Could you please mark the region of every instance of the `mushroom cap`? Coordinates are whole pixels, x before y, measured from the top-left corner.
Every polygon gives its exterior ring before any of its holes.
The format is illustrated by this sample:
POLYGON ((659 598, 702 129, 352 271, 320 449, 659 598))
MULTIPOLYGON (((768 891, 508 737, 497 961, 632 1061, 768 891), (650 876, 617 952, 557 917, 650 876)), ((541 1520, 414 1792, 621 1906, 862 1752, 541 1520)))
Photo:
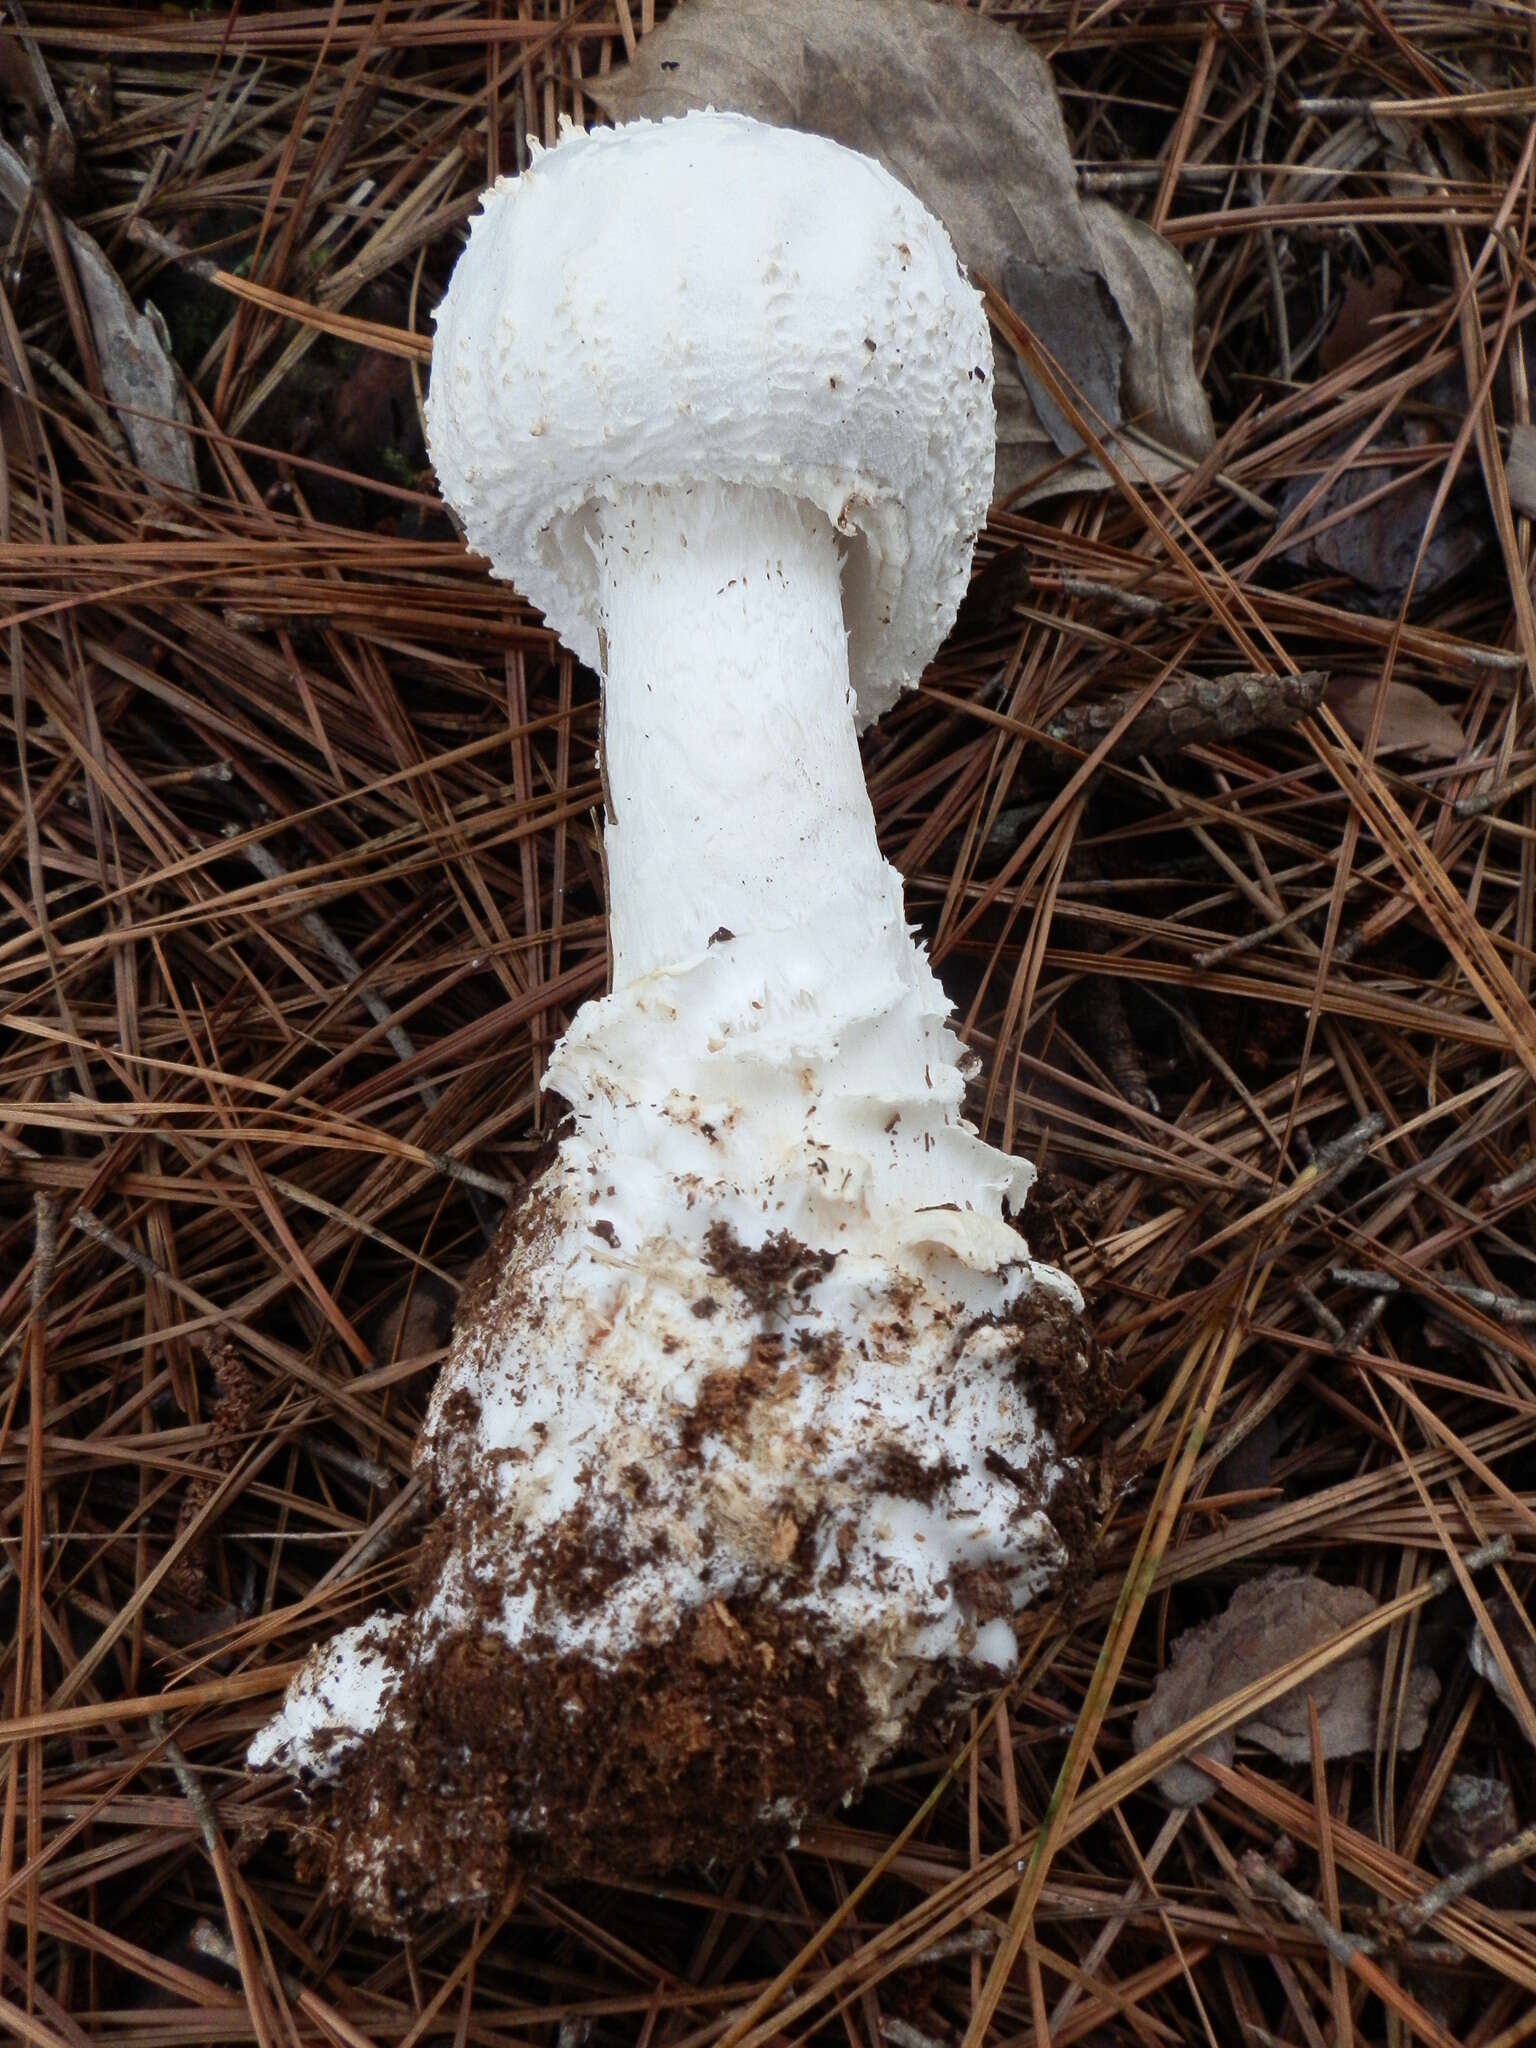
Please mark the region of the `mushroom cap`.
POLYGON ((680 486, 707 479, 780 491, 820 507, 841 538, 851 678, 861 725, 876 717, 919 676, 953 624, 991 492, 994 462, 993 360, 987 318, 940 222, 876 162, 826 139, 712 111, 588 133, 572 130, 518 178, 502 178, 485 196, 438 314, 426 429, 435 470, 475 549, 542 611, 578 657, 600 668, 598 574, 590 539, 595 506, 635 487, 680 486))

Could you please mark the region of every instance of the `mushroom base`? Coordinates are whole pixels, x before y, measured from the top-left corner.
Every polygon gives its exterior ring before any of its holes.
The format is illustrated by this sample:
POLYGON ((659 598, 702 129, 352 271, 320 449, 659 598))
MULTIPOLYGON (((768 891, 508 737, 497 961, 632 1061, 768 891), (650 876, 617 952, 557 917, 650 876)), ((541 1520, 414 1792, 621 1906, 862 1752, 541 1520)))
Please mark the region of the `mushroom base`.
POLYGON ((301 1860, 303 1871, 385 1930, 400 1931, 431 1912, 494 1910, 518 1872, 553 1877, 642 1877, 783 1848, 805 1812, 829 1809, 862 1785, 875 1717, 861 1684, 859 1647, 833 1653, 809 1639, 803 1615, 786 1614, 767 1601, 721 1602, 689 1615, 679 1635, 600 1668, 588 1658, 523 1655, 494 1630, 466 1631, 441 1648, 433 1663, 405 1676, 387 1721, 357 1748, 318 1811, 301 1860))
POLYGON ((1045 1590, 1067 1588, 1086 1562, 1094 1524, 1080 1468, 1059 1448, 1104 1401, 1104 1367, 1064 1282, 1020 1253, 985 1284, 942 1249, 904 1266, 855 1243, 834 1251, 781 1229, 749 1244, 744 1204, 679 1202, 666 1234, 628 1239, 591 1198, 591 1163, 571 1139, 463 1295, 455 1338, 419 1448, 436 1506, 418 1561, 413 1612, 363 1621, 314 1653, 250 1754, 301 1773, 313 1796, 308 1867, 378 1925, 400 1929, 429 1911, 495 1907, 517 1869, 553 1876, 638 1876, 783 1847, 809 1816, 851 1795, 922 1719, 995 1688, 1018 1668, 1017 1615, 1045 1590))

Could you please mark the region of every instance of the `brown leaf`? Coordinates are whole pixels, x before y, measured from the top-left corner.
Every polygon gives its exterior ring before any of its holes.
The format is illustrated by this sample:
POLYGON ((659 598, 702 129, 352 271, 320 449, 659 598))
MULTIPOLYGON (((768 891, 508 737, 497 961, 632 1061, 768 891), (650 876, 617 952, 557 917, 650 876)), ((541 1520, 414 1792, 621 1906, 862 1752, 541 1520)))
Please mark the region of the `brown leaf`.
POLYGON ((1348 277, 1336 317, 1318 352, 1319 367, 1325 374, 1351 361, 1379 338, 1372 323, 1397 308, 1406 283, 1403 273, 1390 263, 1377 263, 1366 278, 1348 277))
MULTIPOLYGON (((1412 474, 1422 460, 1419 451, 1443 430, 1431 422, 1417 417, 1390 420, 1305 512, 1301 533, 1282 549, 1282 558, 1297 568, 1347 577, 1357 588, 1355 602, 1383 616, 1397 612, 1408 597, 1417 606, 1467 572, 1489 548, 1492 534, 1485 493, 1474 462, 1466 458, 1425 541, 1426 529, 1441 488, 1441 463, 1432 461, 1423 474, 1412 474)), ((1317 486, 1317 474, 1305 473, 1290 480, 1279 495, 1280 516, 1287 521, 1317 486)), ((1449 417, 1465 403, 1464 393, 1447 380, 1437 380, 1424 392, 1424 402, 1449 417)), ((1314 459, 1331 464, 1345 444, 1334 439, 1314 459)))
POLYGON ((361 1332, 380 1365, 435 1354, 447 1344, 452 1326, 456 1293, 445 1281, 424 1270, 414 1275, 408 1289, 394 1296, 361 1323, 361 1332))
MULTIPOLYGON (((1394 679, 1390 684, 1376 752, 1379 757, 1403 752, 1425 760, 1460 760, 1466 749, 1466 736, 1453 716, 1420 688, 1394 679)), ((1370 678, 1351 677, 1331 680, 1324 695, 1327 705, 1356 742, 1364 744, 1371 722, 1378 683, 1370 678)))
MULTIPOLYGON (((1366 1591, 1278 1570, 1239 1587, 1222 1613, 1176 1638, 1170 1663, 1135 1719, 1132 1739, 1138 1753, 1206 1710, 1296 1659, 1325 1646, 1344 1629, 1374 1611, 1377 1604, 1366 1591)), ((1325 1758, 1367 1753, 1375 1747, 1381 1670, 1374 1647, 1368 1645, 1330 1666, 1241 1725, 1200 1745, 1215 1759, 1230 1764, 1239 1738, 1257 1744, 1287 1762, 1302 1763, 1311 1755, 1307 1698, 1316 1703, 1325 1758)), ((1425 1669, 1410 1674, 1407 1705, 1396 1737, 1401 1750, 1415 1750, 1423 1740, 1429 1711, 1440 1691, 1438 1680, 1425 1669)), ((1159 1776, 1156 1787, 1172 1805, 1199 1804, 1216 1789, 1214 1781, 1191 1763, 1177 1762, 1159 1776)))
POLYGON ((964 639, 991 635, 1012 623, 1016 606, 1031 590, 1030 552, 1021 546, 1006 549, 975 571, 961 604, 954 631, 957 638, 964 639))
MULTIPOLYGON (((1121 418, 1120 390, 1128 337, 1126 325, 1103 277, 1092 271, 1067 269, 1010 255, 1004 261, 1002 279, 1006 297, 1058 364, 1064 368, 1089 409, 1091 424, 1119 425, 1121 418)), ((1061 454, 1079 454, 1086 445, 1082 437, 1026 362, 1017 366, 1039 420, 1061 454)))
MULTIPOLYGON (((827 136, 878 160, 944 220, 964 264, 1004 288, 1042 342, 1105 420, 1133 422, 1164 447, 1198 458, 1212 443, 1211 414, 1193 366, 1194 290, 1181 258, 1151 230, 1098 200, 1082 199, 1049 67, 1014 28, 932 0, 685 0, 620 75, 585 87, 615 121, 662 117, 709 105, 827 136)), ((1107 478, 1094 462, 1068 459, 1081 443, 1057 408, 999 363, 997 496, 1105 486, 1107 478)), ((1137 461, 1162 480, 1181 466, 1138 446, 1137 461)))
MULTIPOLYGON (((1489 1615, 1529 1703, 1536 1703, 1536 1643, 1530 1621, 1502 1594, 1489 1604, 1489 1615)), ((1469 1656, 1474 1669, 1487 1682, 1504 1706, 1526 1727, 1527 1716, 1480 1625, 1473 1630, 1469 1656)))

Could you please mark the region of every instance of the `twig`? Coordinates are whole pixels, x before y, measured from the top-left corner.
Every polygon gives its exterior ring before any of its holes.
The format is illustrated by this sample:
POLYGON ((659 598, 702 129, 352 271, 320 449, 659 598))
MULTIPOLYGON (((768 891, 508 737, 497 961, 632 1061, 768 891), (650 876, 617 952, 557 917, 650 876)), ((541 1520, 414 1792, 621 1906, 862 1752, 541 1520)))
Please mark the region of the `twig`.
POLYGON ((30 1307, 34 1316, 40 1313, 45 1299, 52 1286, 58 1250, 58 1222, 59 1206, 55 1197, 45 1193, 35 1193, 34 1198, 34 1250, 29 1286, 30 1307))
POLYGON ((1308 1930, 1330 1956, 1347 1966, 1361 1956, 1372 1956, 1378 1952, 1378 1944, 1366 1938, 1347 1934, 1334 1927, 1317 1904, 1282 1877, 1257 1850, 1250 1849, 1243 1854, 1240 1864, 1241 1873, 1255 1891, 1280 1905, 1292 1919, 1308 1930))
POLYGON ((1484 1204, 1492 1206, 1501 1204, 1514 1195, 1521 1192, 1536 1182, 1536 1153, 1520 1166, 1486 1188, 1483 1195, 1484 1204))
POLYGON ((1386 1129, 1386 1118, 1378 1112, 1372 1112, 1346 1131, 1318 1148, 1313 1163, 1320 1183, 1329 1181, 1355 1166, 1386 1129))
POLYGON ((1442 1910, 1486 1879, 1536 1854, 1536 1823, 1533 1823, 1460 1870, 1450 1875, 1415 1900, 1401 1902, 1393 1910, 1394 1917, 1409 1933, 1416 1933, 1442 1910))
POLYGON ((1390 1296, 1379 1291, 1369 1299, 1353 1318, 1344 1336, 1342 1348, 1346 1355, 1353 1355, 1361 1349, 1367 1336, 1381 1319, 1390 1296))
POLYGON ((175 264, 204 281, 211 281, 217 276, 219 267, 209 259, 197 256, 172 236, 162 233, 137 214, 128 224, 125 232, 130 241, 175 264))
MULTIPOLYGON (((1161 616, 1168 609, 1164 601, 1104 580, 1061 570, 1055 579, 1063 592, 1070 595, 1101 599, 1134 616, 1152 618, 1161 616)), ((1036 577, 1037 586, 1043 590, 1051 588, 1048 578, 1036 577)))
MULTIPOLYGON (((1079 187, 1087 195, 1107 194, 1119 191, 1138 191, 1162 187, 1167 177, 1166 169, 1158 166, 1126 166, 1114 168, 1091 169, 1079 168, 1079 187)), ((1234 172, 1225 165, 1183 165, 1178 170, 1175 181, 1178 185, 1198 187, 1210 186, 1219 188, 1230 182, 1234 172)))
POLYGON ((1343 1325, 1340 1321, 1309 1285, 1298 1282, 1296 1290, 1298 1296, 1308 1307, 1336 1350, 1342 1351, 1346 1349, 1346 1333, 1343 1325))
POLYGON ((1357 96, 1304 96, 1294 102, 1295 110, 1302 115, 1320 117, 1373 118, 1391 104, 1357 96))
POLYGON ((881 2016, 881 2030, 885 2040, 892 2044, 892 2048, 946 2048, 944 2044, 906 2020, 893 2016, 881 2016))
POLYGON ((1500 807, 1509 799, 1536 784, 1536 765, 1532 765, 1499 783, 1459 799, 1452 806, 1453 815, 1460 819, 1468 819, 1482 816, 1500 807))
POLYGON ((133 461, 127 438, 110 413, 54 356, 38 345, 28 343, 27 356, 80 407, 111 454, 126 466, 133 461))
POLYGON ((1427 1296, 1438 1290, 1450 1295, 1510 1326, 1536 1325, 1536 1301, 1503 1294, 1450 1276, 1428 1275, 1407 1283, 1391 1275, 1342 1266, 1332 1266, 1328 1276, 1339 1285, 1370 1290, 1385 1298, 1399 1294, 1406 1289, 1427 1296))
MULTIPOLYGON (((1250 11, 1259 42, 1264 84, 1255 120, 1248 177, 1251 202, 1257 212, 1265 206, 1263 166, 1278 83, 1278 69, 1268 21, 1268 0, 1252 0, 1250 11)), ((1266 225, 1260 233, 1269 275, 1281 375, 1287 383, 1292 379, 1293 369, 1286 302, 1275 230, 1266 225)))

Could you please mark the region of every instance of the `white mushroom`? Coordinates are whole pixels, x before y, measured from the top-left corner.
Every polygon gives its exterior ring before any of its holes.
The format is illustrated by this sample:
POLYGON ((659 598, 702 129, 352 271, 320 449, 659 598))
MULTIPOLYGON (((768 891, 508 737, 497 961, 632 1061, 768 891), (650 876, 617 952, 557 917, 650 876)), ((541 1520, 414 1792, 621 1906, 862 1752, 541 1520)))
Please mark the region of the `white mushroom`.
POLYGON ((641 1871, 785 1842, 807 1811, 852 1793, 924 1706, 974 1695, 1016 1667, 1015 1614, 1082 1554, 1082 1486, 1053 1433, 1094 1399, 1095 1371, 1071 1281, 1033 1260, 1012 1222, 1032 1169, 988 1147, 963 1119, 961 1055, 942 990, 905 924, 901 878, 880 856, 855 731, 918 677, 952 623, 992 481, 991 348, 984 314, 940 225, 878 165, 826 141, 710 113, 567 139, 487 195, 439 315, 428 418, 433 461, 472 541, 601 672, 613 993, 583 1008, 552 1060, 547 1082, 571 1107, 569 1133, 466 1296, 418 1450, 439 1507, 412 1615, 356 1627, 313 1655, 250 1753, 323 1782, 328 1871, 377 1920, 500 1897, 510 1866, 641 1871))

